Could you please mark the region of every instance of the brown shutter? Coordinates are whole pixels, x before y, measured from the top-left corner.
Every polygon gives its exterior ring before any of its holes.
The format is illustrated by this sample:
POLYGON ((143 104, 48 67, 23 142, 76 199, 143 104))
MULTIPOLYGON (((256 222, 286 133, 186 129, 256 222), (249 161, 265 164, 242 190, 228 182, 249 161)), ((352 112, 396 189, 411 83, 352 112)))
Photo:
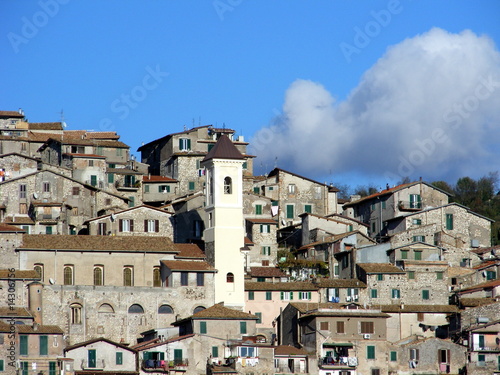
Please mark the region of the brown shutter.
POLYGON ((159 232, 159 220, 155 220, 155 232, 159 232))
POLYGON ((130 219, 130 232, 133 232, 134 230, 134 220, 132 219, 130 219))
POLYGON ((121 219, 119 219, 119 232, 122 232, 123 230, 123 220, 121 219))
POLYGON ((148 232, 148 220, 144 220, 144 232, 148 232))
POLYGON ((102 227, 103 233, 100 234, 102 235, 106 235, 107 233, 107 223, 104 222, 102 227))

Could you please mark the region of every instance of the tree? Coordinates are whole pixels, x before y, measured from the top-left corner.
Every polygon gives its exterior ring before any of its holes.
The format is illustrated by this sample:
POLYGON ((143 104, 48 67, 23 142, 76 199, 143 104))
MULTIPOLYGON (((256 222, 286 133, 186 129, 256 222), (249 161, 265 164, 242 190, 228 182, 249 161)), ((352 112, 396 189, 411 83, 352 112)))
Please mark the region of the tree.
POLYGON ((448 193, 452 195, 455 195, 455 192, 452 186, 450 185, 445 181, 439 180, 441 181, 437 181, 431 182, 431 185, 448 193))

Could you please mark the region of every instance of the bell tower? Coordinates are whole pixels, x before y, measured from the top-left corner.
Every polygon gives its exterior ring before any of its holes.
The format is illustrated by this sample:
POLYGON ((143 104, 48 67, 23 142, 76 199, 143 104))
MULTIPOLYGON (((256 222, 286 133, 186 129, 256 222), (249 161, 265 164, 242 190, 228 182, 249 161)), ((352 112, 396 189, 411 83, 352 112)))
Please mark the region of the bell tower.
POLYGON ((241 249, 244 245, 243 192, 242 167, 245 159, 232 142, 226 135, 222 135, 214 146, 202 161, 202 165, 206 167, 206 204, 205 209, 208 220, 204 233, 205 249, 208 261, 217 271, 214 279, 215 303, 224 302, 225 306, 244 310, 244 256, 241 249))

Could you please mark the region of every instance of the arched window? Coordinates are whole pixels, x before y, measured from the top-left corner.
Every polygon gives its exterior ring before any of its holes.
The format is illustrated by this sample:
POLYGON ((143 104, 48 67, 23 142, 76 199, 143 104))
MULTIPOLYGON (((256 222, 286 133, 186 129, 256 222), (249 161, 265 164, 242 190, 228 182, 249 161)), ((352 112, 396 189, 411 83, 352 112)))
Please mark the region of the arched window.
POLYGON ((158 314, 173 314, 174 312, 171 306, 167 305, 161 305, 158 309, 158 314))
POLYGON ((93 271, 94 285, 99 286, 99 285, 103 285, 103 280, 104 276, 103 271, 103 266, 95 266, 93 271))
POLYGON ((64 280, 63 278, 64 285, 72 285, 74 284, 73 277, 73 266, 71 265, 65 265, 63 271, 64 280))
POLYGON ((195 314, 201 311, 205 310, 205 307, 201 306, 198 306, 194 309, 193 314, 195 314))
POLYGON ((154 267, 153 270, 153 286, 156 287, 161 287, 161 278, 160 267, 154 267))
POLYGON ((81 324, 82 322, 82 305, 81 305, 77 303, 74 303, 70 305, 71 315, 71 324, 81 324))
POLYGON ((113 308, 110 304, 106 303, 102 303, 98 309, 98 313, 113 313, 115 312, 113 308))
POLYGON ((227 273, 226 278, 227 283, 234 283, 234 274, 232 273, 227 273))
POLYGON ((34 267, 35 272, 37 273, 41 280, 42 282, 43 280, 44 275, 43 272, 43 264, 35 264, 34 267))
POLYGON ((128 313, 132 313, 143 314, 144 312, 144 310, 142 306, 138 304, 134 304, 130 306, 128 310, 128 313))
POLYGON ((123 270, 123 285, 126 286, 133 286, 133 268, 130 266, 126 266, 123 270))
POLYGON ((224 180, 224 194, 232 194, 232 181, 231 177, 225 177, 224 180))

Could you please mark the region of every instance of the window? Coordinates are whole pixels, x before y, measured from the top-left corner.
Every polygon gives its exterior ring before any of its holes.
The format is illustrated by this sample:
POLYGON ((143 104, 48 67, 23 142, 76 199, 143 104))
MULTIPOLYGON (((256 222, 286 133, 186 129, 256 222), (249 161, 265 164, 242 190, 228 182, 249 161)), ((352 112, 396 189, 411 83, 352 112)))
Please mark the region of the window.
POLYGON ((391 351, 390 354, 390 361, 393 362, 397 361, 397 352, 395 351, 391 351))
POLYGON ((52 226, 46 226, 45 230, 45 234, 51 234, 53 233, 53 229, 52 226))
POLYGON ((262 205, 258 204, 256 205, 255 206, 255 214, 258 215, 262 215, 262 205))
POLYGON ((188 138, 179 138, 179 148, 181 151, 186 150, 190 150, 191 148, 191 140, 188 138))
POLYGON ((224 194, 232 194, 232 181, 231 177, 225 177, 224 180, 224 194))
POLYGON ((419 251, 415 250, 414 253, 414 259, 417 260, 422 260, 422 251, 419 251))
POLYGON ((345 332, 345 326, 344 321, 337 321, 336 324, 337 333, 340 334, 344 334, 345 332))
POLYGON ((329 323, 324 321, 322 322, 320 322, 320 330, 329 330, 329 323))
POLYGON ((93 187, 97 186, 97 176, 95 175, 91 175, 90 178, 90 182, 91 186, 95 186, 93 187))
POLYGON ((380 375, 380 369, 374 368, 372 368, 371 371, 371 375, 380 375))
POLYGON ((88 362, 87 366, 90 368, 96 368, 96 349, 89 349, 88 352, 88 362))
POLYGON ((307 213, 312 213, 312 205, 308 204, 307 204, 305 205, 304 206, 304 212, 307 213))
POLYGON ((294 217, 294 205, 290 204, 287 204, 286 207, 286 218, 291 219, 295 218, 294 217))
POLYGON ((260 188, 258 187, 254 187, 253 190, 254 194, 259 194, 260 192, 260 188))
POLYGON ((26 214, 28 213, 27 204, 25 203, 20 203, 19 206, 19 214, 26 214))
POLYGON ((240 334, 246 334, 247 332, 247 323, 245 322, 240 322, 240 334))
POLYGON ((419 349, 409 349, 409 355, 410 361, 414 362, 415 364, 415 366, 418 362, 419 358, 419 349))
POLYGON ((148 220, 144 220, 144 232, 148 233, 152 233, 154 232, 158 233, 159 231, 159 220, 155 220, 149 219, 148 220))
POLYGON ((129 199, 128 206, 130 208, 135 206, 135 198, 133 196, 129 196, 128 199, 129 199))
POLYGON ((266 280, 266 278, 264 277, 257 277, 257 282, 265 282, 266 280))
POLYGON ((417 321, 421 322, 424 321, 425 315, 425 313, 419 312, 417 314, 417 321))
POLYGON ((238 355, 241 357, 256 357, 257 355, 257 348, 253 347, 238 347, 238 355))
POLYGON ((22 355, 28 355, 28 336, 26 335, 21 335, 19 336, 20 342, 20 350, 19 354, 22 355))
POLYGON ((170 191, 170 186, 166 185, 162 185, 158 186, 158 192, 161 193, 169 193, 170 191))
POLYGON ((63 269, 63 281, 64 285, 72 285, 74 284, 73 273, 74 275, 73 269, 74 271, 74 266, 72 265, 65 265, 63 269))
POLYGON ((250 300, 254 300, 254 291, 249 291, 248 294, 248 299, 250 300))
POLYGON ((410 251, 406 250, 401 250, 401 259, 406 260, 404 259, 408 259, 408 252, 410 251))
POLYGON ((111 204, 111 199, 110 198, 106 198, 105 200, 105 204, 106 206, 110 206, 111 204))
POLYGON ((35 263, 34 268, 35 271, 43 282, 44 275, 43 264, 36 264, 35 263))
POLYGON ((39 336, 39 353, 41 356, 44 355, 48 355, 48 336, 44 335, 40 335, 42 336, 39 336))
POLYGON ((371 345, 367 346, 367 359, 375 359, 375 346, 371 345))
POLYGON ((246 170, 248 167, 248 163, 246 162, 245 161, 242 165, 242 169, 246 170))
POLYGON ((93 277, 94 285, 99 286, 104 284, 104 266, 94 266, 93 273, 93 277))
POLYGON ((195 189, 195 182, 193 181, 189 181, 188 184, 188 188, 191 192, 192 191, 195 189))
POLYGON ((197 272, 196 277, 197 286, 204 286, 204 273, 202 272, 197 272))
POLYGON ((260 227, 260 233, 270 233, 270 224, 261 224, 260 227))
POLYGON ((153 270, 153 287, 161 287, 161 278, 160 267, 154 267, 153 270))
POLYGON ((311 300, 311 292, 298 292, 299 294, 299 300, 311 300))
POLYGON ((378 290, 376 289, 371 289, 371 298, 377 298, 378 296, 378 290))
POLYGON ((116 359, 115 361, 116 365, 122 365, 123 363, 123 352, 118 352, 114 353, 116 354, 116 359))
POLYGON ((410 197, 410 208, 420 209, 422 207, 421 200, 421 196, 418 194, 410 194, 409 199, 410 197))
POLYGON ((50 182, 43 182, 42 185, 42 189, 44 193, 49 193, 50 191, 50 182))
POLYGON ((453 214, 446 214, 446 229, 449 230, 453 230, 454 226, 453 219, 453 214))
POLYGON ((422 299, 424 300, 428 300, 430 296, 429 290, 422 290, 422 299))
POLYGON ((280 299, 283 300, 293 300, 293 293, 291 290, 290 292, 286 291, 281 291, 280 294, 280 299))
POLYGON ((416 218, 412 219, 412 223, 415 225, 421 225, 421 219, 414 219, 416 218))
POLYGON ((226 278, 226 282, 229 283, 234 283, 234 274, 232 273, 227 273, 226 278))
POLYGON ((401 298, 400 297, 400 290, 398 289, 392 289, 391 294, 392 298, 397 299, 401 298))
POLYGON ((71 314, 71 323, 74 324, 81 324, 82 318, 81 312, 82 310, 82 306, 79 304, 72 304, 71 306, 70 304, 71 314))
POLYGON ((140 314, 144 314, 144 310, 142 306, 138 304, 133 304, 129 307, 128 312, 129 313, 140 314))
POLYGON ((104 303, 100 305, 98 309, 98 313, 113 313, 115 312, 113 307, 109 304, 108 303, 104 303))
POLYGON ((270 291, 266 291, 266 300, 272 300, 272 292, 270 291))
POLYGON ((436 279, 439 280, 443 280, 443 278, 444 272, 436 272, 436 279))
POLYGON ((363 334, 373 334, 374 332, 374 322, 361 321, 360 324, 360 333, 363 334))
POLYGON ((262 313, 260 312, 256 312, 255 314, 258 319, 257 319, 256 323, 258 324, 262 323, 262 313))
POLYGON ((384 275, 382 274, 377 274, 377 280, 380 281, 384 280, 384 275))
POLYGON ((19 198, 24 199, 25 199, 27 194, 26 193, 26 184, 20 184, 19 187, 19 198))
POLYGON ((183 272, 185 271, 181 272, 180 276, 181 282, 181 286, 187 286, 188 284, 188 272, 183 272))
POLYGON ((268 267, 269 265, 269 260, 262 260, 261 262, 262 266, 268 267))
POLYGON ((173 308, 169 305, 161 305, 158 309, 158 314, 172 314, 174 313, 173 308))
POLYGON ((212 349, 212 356, 213 358, 217 358, 218 356, 218 348, 217 346, 213 346, 212 349))
POLYGON ((131 266, 126 266, 123 270, 123 285, 126 286, 133 286, 133 267, 131 266))
POLYGON ((29 371, 28 370, 28 362, 24 361, 22 362, 20 362, 20 366, 22 370, 21 374, 24 375, 28 375, 29 371))
POLYGON ((0 372, 3 372, 4 370, 4 360, 2 359, 0 359, 0 372))
POLYGON ((413 242, 425 242, 425 236, 421 235, 415 235, 417 236, 413 236, 413 242))
POLYGON ((133 232, 134 230, 134 220, 132 219, 120 219, 119 222, 119 232, 133 232))
POLYGON ((382 209, 386 209, 386 201, 382 201, 381 203, 381 207, 382 209))
POLYGON ((289 184, 288 187, 288 193, 290 194, 294 194, 296 190, 296 188, 295 184, 289 184))
POLYGON ((201 321, 200 324, 200 334, 207 334, 207 323, 205 321, 201 321))
POLYGON ((265 255, 270 256, 271 254, 271 250, 270 246, 263 246, 262 245, 261 250, 262 255, 265 255))
POLYGON ((496 271, 486 271, 486 279, 489 280, 495 280, 496 278, 496 271))
POLYGON ((413 279, 411 280, 415 279, 415 271, 408 271, 407 276, 408 274, 408 279, 413 279))

